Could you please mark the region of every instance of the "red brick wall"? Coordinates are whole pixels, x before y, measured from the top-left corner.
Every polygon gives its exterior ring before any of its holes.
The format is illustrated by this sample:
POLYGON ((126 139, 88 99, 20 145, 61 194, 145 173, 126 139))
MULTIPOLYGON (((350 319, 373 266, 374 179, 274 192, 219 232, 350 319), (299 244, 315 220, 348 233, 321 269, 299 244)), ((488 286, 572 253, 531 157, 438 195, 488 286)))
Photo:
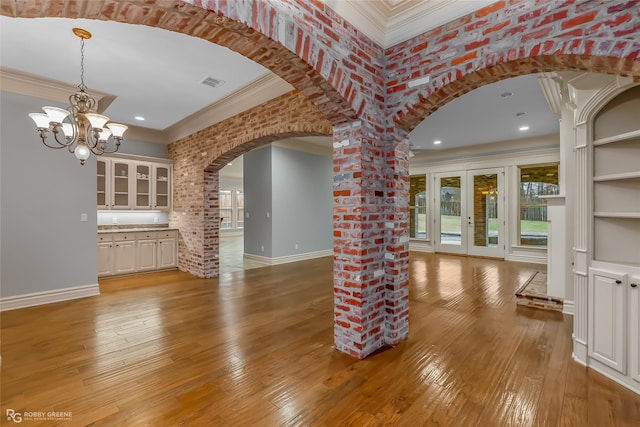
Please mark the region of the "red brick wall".
POLYGON ((399 44, 386 50, 386 73, 387 113, 402 129, 411 130, 430 114, 451 100, 478 87, 510 77, 537 72, 574 69, 640 78, 640 2, 636 0, 613 1, 539 0, 501 0, 481 10, 399 44), (408 88, 408 81, 425 76, 431 77, 427 86, 408 88))
POLYGON ((332 135, 332 128, 329 122, 308 99, 298 92, 291 92, 275 99, 202 130, 169 145, 169 157, 174 160, 173 185, 173 210, 170 216, 170 224, 180 229, 179 252, 179 268, 201 277, 216 277, 219 273, 218 250, 219 217, 218 182, 218 171, 236 157, 258 147, 283 138, 307 135, 332 135))
MULTIPOLYGON (((271 141, 277 136, 330 132, 329 121, 334 127, 335 260, 335 340, 338 349, 362 358, 386 344, 393 345, 408 336, 408 164, 405 137, 422 119, 452 99, 482 85, 521 74, 570 68, 640 77, 640 9, 638 0, 605 1, 589 0, 504 0, 384 51, 318 0, 193 0, 194 5, 176 0, 119 1, 113 0, 2 0, 1 13, 8 16, 31 17, 53 16, 110 20, 145 25, 181 32, 225 46, 261 64, 290 83, 312 102, 327 120, 321 125, 317 110, 304 106, 310 117, 306 127, 291 121, 289 115, 281 120, 263 108, 262 115, 246 122, 229 120, 170 145, 171 156, 176 159, 176 210, 170 220, 181 228, 180 259, 181 267, 202 276, 217 275, 217 170, 229 160, 251 148, 271 141), (408 81, 429 75, 429 84, 409 89, 408 81), (229 129, 245 133, 240 138, 229 129)), ((272 113, 292 115, 294 104, 275 109, 272 113)))

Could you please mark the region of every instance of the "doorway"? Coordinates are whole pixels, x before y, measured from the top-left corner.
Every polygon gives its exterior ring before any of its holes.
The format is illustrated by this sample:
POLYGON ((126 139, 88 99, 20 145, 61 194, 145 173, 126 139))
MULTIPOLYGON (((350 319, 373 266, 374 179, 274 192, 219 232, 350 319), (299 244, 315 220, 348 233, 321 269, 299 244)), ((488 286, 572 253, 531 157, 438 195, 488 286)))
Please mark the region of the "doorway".
POLYGON ((436 210, 435 227, 436 231, 435 242, 435 250, 439 252, 498 258, 504 258, 505 247, 504 238, 505 221, 504 216, 504 168, 489 168, 476 170, 439 173, 435 175, 435 200, 436 210))

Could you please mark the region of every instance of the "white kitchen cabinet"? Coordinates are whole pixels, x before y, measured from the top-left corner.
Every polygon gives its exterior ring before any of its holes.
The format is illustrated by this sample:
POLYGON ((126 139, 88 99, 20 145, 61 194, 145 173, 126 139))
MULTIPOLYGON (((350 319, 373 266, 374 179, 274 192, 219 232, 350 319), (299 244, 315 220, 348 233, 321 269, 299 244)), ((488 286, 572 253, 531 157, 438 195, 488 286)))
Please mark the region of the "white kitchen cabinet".
POLYGON ((630 280, 629 287, 627 288, 629 305, 629 317, 630 321, 629 326, 629 339, 630 349, 629 353, 630 357, 630 371, 629 373, 632 379, 639 383, 640 383, 640 275, 636 276, 632 276, 630 280))
POLYGON ((158 240, 157 250, 158 264, 158 268, 160 269, 177 267, 177 238, 162 238, 158 240))
POLYGON ((99 235, 98 238, 97 248, 98 258, 98 277, 113 275, 114 260, 113 259, 113 243, 111 235, 99 235))
POLYGON ((132 187, 130 179, 132 171, 132 165, 126 161, 118 159, 113 159, 111 162, 111 187, 110 196, 111 202, 109 207, 112 209, 127 209, 131 207, 131 187, 132 187))
POLYGON ((103 232, 98 234, 98 277, 147 272, 173 268, 177 268, 177 244, 178 234, 177 230, 149 230, 145 231, 123 231, 103 232))
POLYGON ((97 210, 109 209, 111 197, 110 191, 111 185, 111 163, 109 159, 98 157, 97 160, 97 210))
POLYGON ((169 211, 171 207, 172 175, 172 166, 170 161, 145 157, 124 155, 117 157, 99 156, 97 168, 97 209, 130 210, 134 209, 143 210, 156 210, 169 211))
POLYGON ((154 181, 153 190, 153 202, 152 206, 154 210, 170 210, 171 206, 171 168, 169 165, 153 164, 153 177, 154 181))
POLYGON ((118 275, 121 274, 128 274, 136 272, 136 253, 135 236, 131 233, 119 233, 113 236, 114 256, 114 274, 118 275))
POLYGON ((151 240, 146 239, 144 240, 136 240, 137 254, 137 260, 136 271, 151 271, 157 269, 157 258, 156 253, 157 241, 155 238, 151 240))
POLYGON ((626 364, 627 356, 627 339, 625 326, 627 319, 627 275, 610 271, 591 268, 589 274, 589 343, 589 356, 625 375, 627 368, 626 364))

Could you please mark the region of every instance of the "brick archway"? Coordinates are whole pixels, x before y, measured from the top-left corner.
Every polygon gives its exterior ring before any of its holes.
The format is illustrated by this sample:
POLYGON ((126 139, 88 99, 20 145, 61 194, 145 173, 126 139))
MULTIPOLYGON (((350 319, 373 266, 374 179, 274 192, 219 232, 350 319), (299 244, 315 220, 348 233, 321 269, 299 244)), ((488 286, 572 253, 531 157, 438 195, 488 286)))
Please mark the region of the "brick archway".
POLYGON ((294 91, 232 117, 188 136, 169 145, 169 157, 174 160, 174 191, 173 210, 170 217, 170 223, 180 229, 179 254, 180 268, 200 277, 217 277, 219 272, 218 248, 219 224, 218 171, 231 160, 253 149, 277 140, 297 136, 320 135, 332 136, 332 125, 317 108, 301 93, 294 91))
POLYGON ((534 73, 570 70, 577 70, 590 72, 626 76, 640 80, 640 62, 625 58, 601 57, 595 57, 580 55, 555 55, 551 56, 529 57, 503 63, 497 66, 479 70, 465 75, 449 83, 436 91, 428 91, 424 94, 419 95, 420 102, 407 108, 407 112, 399 112, 394 118, 396 125, 407 132, 411 131, 432 113, 454 99, 482 86, 513 77, 534 73))

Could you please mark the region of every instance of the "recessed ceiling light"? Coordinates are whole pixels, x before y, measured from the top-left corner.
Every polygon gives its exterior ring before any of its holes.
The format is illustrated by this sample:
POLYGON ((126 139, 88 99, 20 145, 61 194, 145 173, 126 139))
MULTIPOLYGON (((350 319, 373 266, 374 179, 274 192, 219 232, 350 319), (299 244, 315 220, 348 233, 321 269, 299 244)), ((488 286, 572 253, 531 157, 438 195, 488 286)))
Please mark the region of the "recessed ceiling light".
POLYGON ((227 163, 228 166, 232 166, 232 163, 227 163))
POLYGON ((143 121, 146 119, 144 117, 140 116, 135 116, 134 118, 136 119, 134 120, 143 121))
POLYGON ((507 98, 513 96, 514 94, 513 92, 507 91, 508 92, 504 92, 500 94, 500 97, 505 98, 507 98))
POLYGON ((519 129, 519 131, 525 131, 529 130, 529 126, 521 126, 519 129))
POLYGON ((521 117, 525 116, 526 113, 524 112, 520 112, 516 113, 516 115, 517 117, 521 117))
POLYGON ((442 141, 440 140, 436 140, 433 142, 436 146, 437 145, 441 144, 442 141))

